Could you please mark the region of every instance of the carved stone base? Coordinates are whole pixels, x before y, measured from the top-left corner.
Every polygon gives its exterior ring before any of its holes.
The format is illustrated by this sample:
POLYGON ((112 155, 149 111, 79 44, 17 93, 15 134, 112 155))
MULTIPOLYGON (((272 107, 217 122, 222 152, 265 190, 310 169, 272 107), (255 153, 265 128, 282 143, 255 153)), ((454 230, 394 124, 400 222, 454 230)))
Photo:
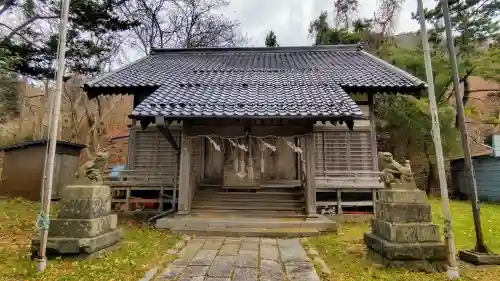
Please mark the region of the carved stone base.
MULTIPOLYGON (((122 229, 116 229, 110 232, 91 238, 78 238, 56 237, 48 237, 47 252, 49 257, 64 255, 89 255, 104 249, 116 245, 123 237, 123 233, 122 229)), ((40 247, 40 241, 39 237, 32 238, 31 252, 36 255, 39 251, 40 247)))
POLYGON ((479 253, 469 250, 462 250, 460 251, 459 252, 459 256, 460 260, 477 265, 500 265, 500 255, 496 255, 490 254, 479 253))
POLYGON ((365 245, 370 249, 381 254, 385 257, 392 260, 446 260, 447 256, 447 253, 445 244, 441 242, 413 243, 396 243, 387 241, 371 233, 365 233, 364 238, 365 245))
MULTIPOLYGON (((110 187, 101 185, 70 185, 65 188, 59 214, 57 218, 50 221, 47 246, 47 256, 75 256, 82 255, 88 257, 109 247, 116 245, 123 237, 123 233, 121 229, 117 229, 117 214, 110 214, 111 204, 110 187)), ((40 247, 40 238, 37 236, 32 239, 31 253, 36 257, 40 247)))
POLYGON ((426 272, 428 273, 445 272, 447 269, 447 265, 445 260, 393 260, 389 259, 370 249, 368 249, 368 258, 373 262, 389 268, 404 269, 426 272))

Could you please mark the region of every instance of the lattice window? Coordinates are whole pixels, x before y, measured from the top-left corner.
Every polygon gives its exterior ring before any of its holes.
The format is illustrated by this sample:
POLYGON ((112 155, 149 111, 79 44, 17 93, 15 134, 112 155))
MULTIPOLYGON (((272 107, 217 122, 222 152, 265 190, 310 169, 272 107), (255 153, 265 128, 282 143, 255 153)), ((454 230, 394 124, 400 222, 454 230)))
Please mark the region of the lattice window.
MULTIPOLYGON (((131 168, 137 170, 158 171, 167 174, 173 174, 176 166, 176 151, 161 133, 155 129, 149 129, 147 130, 135 130, 133 134, 134 135, 133 152, 131 163, 131 168)), ((172 134, 177 142, 180 143, 179 136, 180 136, 179 131, 171 130, 172 134)))
POLYGON ((316 155, 316 173, 323 176, 327 172, 362 171, 374 171, 371 138, 371 131, 319 131, 315 133, 316 155))

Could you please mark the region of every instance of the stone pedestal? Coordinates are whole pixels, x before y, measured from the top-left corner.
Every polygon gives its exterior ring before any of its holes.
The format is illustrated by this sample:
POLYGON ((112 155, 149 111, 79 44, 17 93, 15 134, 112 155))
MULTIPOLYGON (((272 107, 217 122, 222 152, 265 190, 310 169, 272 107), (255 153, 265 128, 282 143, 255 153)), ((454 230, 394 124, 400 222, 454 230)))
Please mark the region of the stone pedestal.
MULTIPOLYGON (((104 250, 115 245, 123 238, 123 234, 122 230, 117 228, 117 214, 111 214, 111 196, 109 187, 100 185, 74 185, 66 187, 62 200, 60 202, 60 209, 58 217, 50 220, 49 236, 47 246, 47 255, 60 255, 87 256, 104 250)), ((31 250, 34 255, 38 253, 40 246, 40 239, 37 235, 32 241, 32 246, 31 250)))
POLYGON ((447 258, 446 245, 442 243, 438 226, 432 223, 431 208, 427 201, 425 192, 418 190, 414 182, 406 182, 404 183, 394 183, 387 188, 378 192, 378 201, 375 206, 375 218, 371 220, 372 232, 364 234, 364 242, 368 249, 368 256, 375 262, 388 267, 403 268, 429 272, 441 272, 446 270, 447 258))

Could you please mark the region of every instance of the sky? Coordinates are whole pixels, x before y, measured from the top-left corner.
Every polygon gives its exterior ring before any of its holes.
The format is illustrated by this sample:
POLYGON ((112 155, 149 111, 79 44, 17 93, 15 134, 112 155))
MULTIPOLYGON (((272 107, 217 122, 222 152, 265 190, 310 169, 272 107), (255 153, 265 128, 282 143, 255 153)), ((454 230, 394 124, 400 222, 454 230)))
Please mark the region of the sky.
MULTIPOLYGON (((248 36, 248 46, 263 46, 265 36, 271 28, 277 35, 278 43, 282 46, 310 45, 312 41, 308 36, 308 31, 309 23, 318 17, 322 10, 327 10, 329 13, 329 20, 333 23, 333 0, 230 0, 230 5, 221 12, 226 16, 241 23, 241 30, 248 36)), ((417 21, 411 19, 411 13, 417 10, 417 0, 406 0, 406 1, 395 28, 396 33, 412 31, 418 30, 419 26, 417 21)), ((361 17, 372 17, 377 7, 377 0, 361 0, 358 14, 361 17)), ((429 8, 434 7, 435 0, 423 0, 424 6, 429 8)))

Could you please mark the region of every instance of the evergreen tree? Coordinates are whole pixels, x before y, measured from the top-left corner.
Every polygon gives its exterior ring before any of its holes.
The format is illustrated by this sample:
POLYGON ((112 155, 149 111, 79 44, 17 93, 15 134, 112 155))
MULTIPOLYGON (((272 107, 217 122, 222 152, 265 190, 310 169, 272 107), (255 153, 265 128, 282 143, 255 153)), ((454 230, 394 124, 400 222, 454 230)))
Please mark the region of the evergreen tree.
MULTIPOLYGON (((500 0, 449 0, 450 18, 453 34, 455 34, 455 46, 457 50, 457 56, 461 67, 459 67, 462 82, 468 84, 467 80, 469 76, 476 74, 478 70, 477 65, 474 65, 473 58, 479 56, 479 46, 484 43, 498 39, 500 35, 500 23, 498 19, 500 16, 500 0)), ((430 41, 436 47, 445 44, 445 33, 443 16, 440 1, 436 1, 436 6, 432 9, 425 9, 425 20, 430 23, 432 27, 430 31, 430 41)), ((451 75, 441 92, 437 92, 437 96, 438 100, 448 100, 452 95, 444 95, 452 81, 451 75)), ((468 93, 467 88, 464 92, 464 98, 467 100, 468 93)), ((418 14, 413 14, 413 19, 418 19, 418 14)))
MULTIPOLYGON (((67 35, 66 65, 72 73, 90 74, 99 72, 104 61, 109 59, 120 31, 124 31, 134 26, 137 22, 119 19, 115 10, 124 2, 120 0, 101 1, 97 0, 72 0, 70 4, 69 25, 67 35)), ((11 54, 21 59, 14 69, 20 73, 38 79, 54 79, 54 62, 57 56, 58 36, 56 28, 53 33, 44 34, 30 25, 27 25, 17 31, 18 38, 11 36, 2 40, 0 45, 11 54)), ((49 12, 57 18, 60 14, 60 1, 50 0, 48 4, 49 12)), ((25 5, 25 14, 29 17, 34 6, 25 5)), ((25 3, 32 3, 31 0, 25 3)))
POLYGON ((0 47, 0 123, 6 122, 6 117, 19 114, 19 91, 18 87, 19 83, 16 75, 9 70, 15 68, 18 58, 10 54, 6 51, 0 47))
POLYGON ((277 41, 276 34, 272 30, 266 35, 265 42, 265 46, 268 47, 277 47, 279 46, 277 41))

